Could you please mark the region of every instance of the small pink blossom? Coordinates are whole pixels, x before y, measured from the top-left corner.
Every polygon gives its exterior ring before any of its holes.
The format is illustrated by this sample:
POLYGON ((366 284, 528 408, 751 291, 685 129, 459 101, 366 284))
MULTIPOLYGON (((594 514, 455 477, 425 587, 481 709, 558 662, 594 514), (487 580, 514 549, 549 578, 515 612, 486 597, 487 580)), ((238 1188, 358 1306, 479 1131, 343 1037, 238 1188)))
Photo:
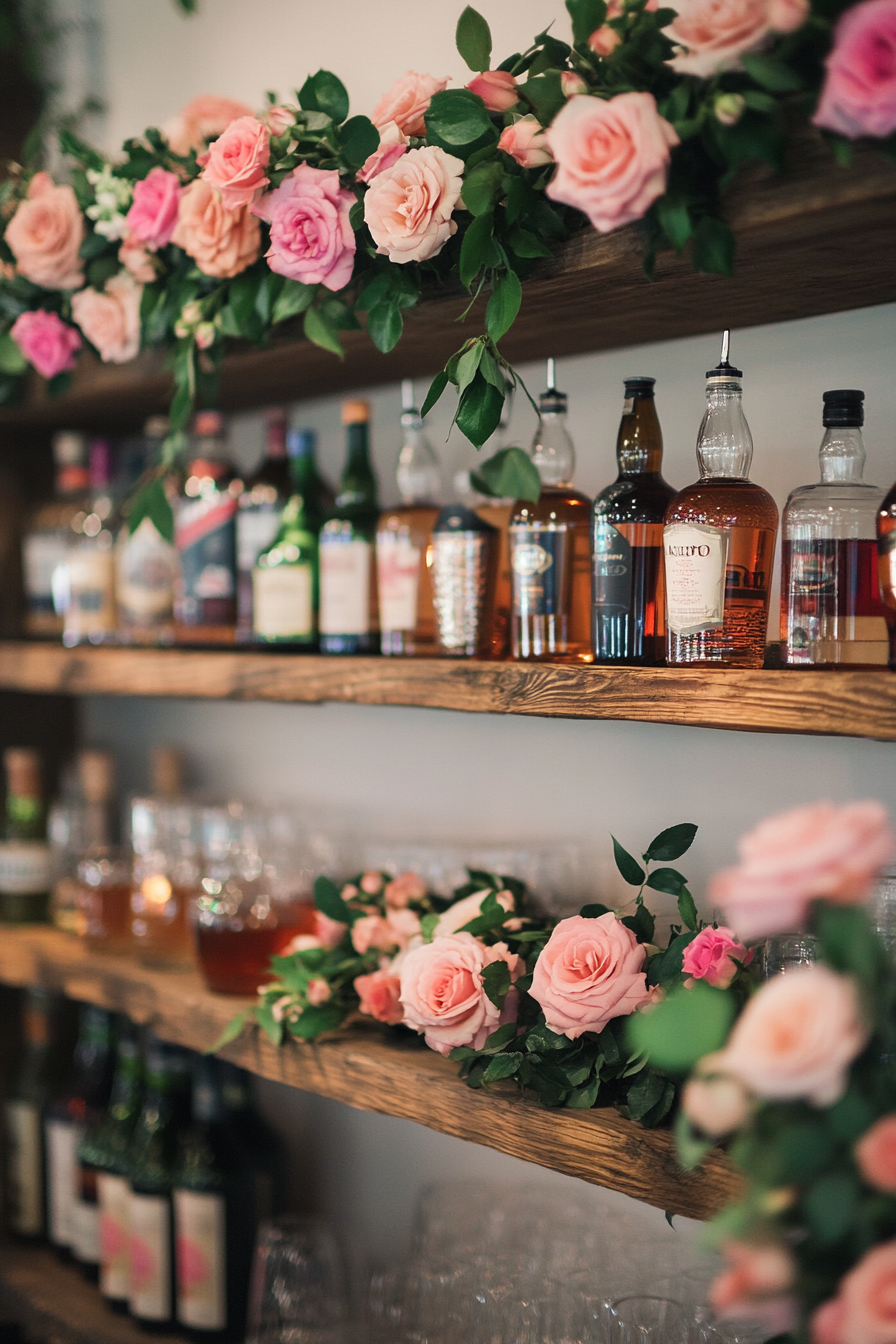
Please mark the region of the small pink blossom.
POLYGON ((139 284, 150 284, 156 279, 156 272, 152 259, 152 255, 145 245, 132 236, 124 239, 119 247, 118 258, 122 264, 139 284))
POLYGON ((890 1114, 876 1121, 857 1143, 855 1150, 856 1163, 865 1182, 873 1188, 889 1194, 896 1194, 896 1115, 890 1114))
POLYGON ((65 322, 55 313, 39 309, 21 313, 11 328, 10 333, 25 357, 44 378, 50 379, 75 367, 75 352, 81 348, 82 342, 79 333, 65 322))
POLYGON ((437 938, 456 933, 480 915, 482 905, 488 895, 493 894, 501 907, 509 913, 515 909, 514 896, 508 891, 490 893, 483 890, 472 893, 453 904, 441 914, 432 935, 437 938))
POLYGON ((273 105, 266 110, 263 119, 272 136, 278 137, 283 135, 291 126, 295 125, 296 119, 294 110, 288 106, 280 105, 273 105))
POLYGON ((863 136, 886 137, 896 131, 896 0, 866 0, 847 9, 839 19, 835 32, 834 47, 826 62, 826 77, 819 104, 813 120, 816 125, 853 139, 863 136))
POLYGON ((35 284, 48 289, 73 289, 83 284, 84 279, 79 249, 85 235, 84 219, 71 185, 56 186, 46 172, 38 172, 31 178, 25 199, 20 201, 5 230, 5 241, 15 257, 18 273, 35 284))
POLYGON ((200 151, 204 149, 206 142, 219 136, 234 119, 252 115, 251 108, 239 101, 215 95, 199 95, 188 103, 163 129, 171 149, 177 154, 185 155, 191 150, 200 151))
POLYGON ((331 997, 331 988, 328 982, 319 976, 310 980, 307 986, 306 995, 309 1004, 313 1006, 319 1006, 328 1001, 331 997))
POLYGON ((343 901, 348 902, 359 896, 359 888, 355 885, 351 883, 347 883, 343 885, 340 895, 343 901))
POLYGON ((719 1138, 731 1133, 742 1125, 750 1112, 750 1099, 742 1084, 724 1072, 724 1058, 720 1051, 702 1058, 684 1089, 681 1102, 683 1111, 691 1123, 710 1137, 719 1138))
POLYGON ((449 81, 447 77, 443 79, 409 70, 405 75, 398 79, 382 97, 370 117, 379 130, 394 121, 404 134, 410 136, 423 136, 426 132, 424 116, 433 95, 445 89, 449 81))
POLYGON ((124 363, 136 357, 140 344, 140 309, 142 288, 127 271, 122 271, 107 280, 102 293, 88 286, 72 296, 72 315, 83 333, 98 351, 103 362, 124 363))
POLYGON ((177 176, 157 166, 150 170, 146 178, 135 183, 132 203, 127 213, 126 220, 129 236, 153 252, 170 243, 177 221, 178 207, 183 188, 177 176))
POLYGON ((223 203, 229 210, 252 204, 269 181, 265 171, 270 161, 270 134, 268 128, 255 117, 248 116, 235 119, 212 144, 203 159, 204 165, 202 176, 210 185, 220 190, 223 203))
POLYGON ((367 184, 381 172, 393 166, 409 148, 409 139, 401 130, 396 122, 390 121, 380 128, 380 142, 378 147, 366 160, 357 174, 357 179, 367 184))
POLYGON ((822 1304, 813 1314, 810 1321, 810 1337, 812 1344, 844 1344, 843 1331, 845 1320, 845 1305, 840 1297, 835 1297, 822 1304))
POLYGON ((343 940, 348 928, 346 924, 332 919, 320 910, 315 910, 315 934, 321 945, 329 949, 335 948, 343 940))
POLYGON ((479 74, 464 87, 480 97, 489 111, 496 112, 506 112, 518 103, 519 97, 517 80, 509 71, 495 70, 479 74))
POLYGON ((840 1282, 837 1297, 823 1305, 815 1314, 811 1322, 813 1344, 891 1344, 896 1337, 896 1240, 873 1246, 840 1282))
POLYGON ((406 872, 398 875, 386 884, 384 895, 386 906, 397 909, 404 908, 411 902, 418 902, 426 896, 427 892, 425 883, 418 874, 411 872, 406 872))
POLYGON ((543 127, 534 115, 526 115, 505 128, 498 142, 498 147, 513 158, 524 168, 539 167, 552 161, 552 156, 543 127))
POLYGON ((682 963, 682 972, 696 980, 704 979, 713 987, 728 988, 738 970, 736 962, 746 963, 752 960, 752 952, 748 953, 746 947, 739 943, 730 929, 706 927, 698 933, 685 950, 682 963))
POLYGON ((621 43, 622 39, 619 31, 605 23, 604 25, 591 34, 587 43, 595 54, 604 58, 609 57, 621 43))
POLYGON ((400 1000, 400 991, 401 983, 399 977, 383 970, 379 970, 369 974, 356 977, 353 983, 360 1000, 359 1008, 361 1012, 389 1025, 396 1025, 404 1020, 404 1012, 400 1000))
POLYGON ((360 883, 361 890, 367 895, 375 896, 379 894, 383 887, 383 877, 379 871, 371 871, 363 873, 360 883))
POLYGON ((797 1304, 793 1291, 796 1275, 796 1266, 791 1252, 781 1244, 751 1245, 730 1240, 721 1249, 730 1266, 713 1282, 710 1297, 713 1308, 722 1319, 733 1317, 753 1320, 774 1335, 785 1333, 795 1328, 798 1318, 797 1304))
MULTIPOLYGON (((322 949, 324 945, 320 939, 314 935, 304 934, 300 934, 295 936, 280 955, 286 956, 305 951, 322 949)), ((339 926, 344 929, 346 926, 339 926)))
POLYGON ((356 241, 348 215, 355 202, 355 194, 341 187, 338 171, 317 169, 303 162, 277 188, 261 197, 252 208, 252 212, 269 223, 271 246, 265 255, 273 272, 307 284, 321 284, 334 292, 343 288, 351 278, 355 257, 356 241))

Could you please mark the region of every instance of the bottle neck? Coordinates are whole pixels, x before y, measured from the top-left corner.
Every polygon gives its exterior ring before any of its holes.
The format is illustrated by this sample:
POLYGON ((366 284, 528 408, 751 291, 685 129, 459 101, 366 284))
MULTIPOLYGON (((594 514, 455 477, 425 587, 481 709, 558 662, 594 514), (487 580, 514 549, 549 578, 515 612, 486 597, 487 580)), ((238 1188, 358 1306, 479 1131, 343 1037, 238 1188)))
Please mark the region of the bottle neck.
POLYGON ((318 476, 314 449, 310 448, 292 456, 290 460, 290 474, 295 490, 306 499, 306 503, 316 485, 318 476))
POLYGON ((6 802, 7 832, 9 838, 25 840, 44 838, 44 812, 41 797, 8 793, 6 802))
POLYGON ((866 456, 861 428, 857 426, 828 426, 825 432, 820 449, 819 456, 822 483, 828 484, 849 482, 854 483, 862 482, 866 456))
POLYGON ((748 479, 753 449, 752 437, 743 412, 741 385, 736 379, 727 378, 708 380, 706 409, 698 436, 697 457, 702 479, 748 479))
POLYGON ((425 433, 422 421, 416 412, 402 415, 403 444, 399 454, 396 476, 402 504, 406 506, 417 505, 438 505, 442 494, 442 479, 438 459, 425 433))
POLYGON ((337 507, 354 506, 363 506, 376 507, 376 485, 369 459, 369 427, 365 421, 347 425, 347 442, 348 452, 346 465, 341 478, 341 488, 336 500, 337 507))
POLYGON ((278 418, 269 422, 266 427, 265 442, 265 457, 269 460, 282 460, 287 456, 286 427, 286 420, 278 418))
POLYGON ((649 394, 637 393, 632 397, 627 398, 618 433, 616 452, 620 476, 657 475, 661 472, 663 447, 662 436, 653 396, 649 394))
POLYGON ((369 425, 365 422, 357 422, 347 426, 347 453, 346 474, 354 470, 363 469, 370 470, 369 457, 369 425))
POLYGON ((575 467, 575 449, 567 427, 567 414, 560 411, 541 411, 539 425, 529 454, 538 471, 543 487, 562 487, 571 485, 575 467))

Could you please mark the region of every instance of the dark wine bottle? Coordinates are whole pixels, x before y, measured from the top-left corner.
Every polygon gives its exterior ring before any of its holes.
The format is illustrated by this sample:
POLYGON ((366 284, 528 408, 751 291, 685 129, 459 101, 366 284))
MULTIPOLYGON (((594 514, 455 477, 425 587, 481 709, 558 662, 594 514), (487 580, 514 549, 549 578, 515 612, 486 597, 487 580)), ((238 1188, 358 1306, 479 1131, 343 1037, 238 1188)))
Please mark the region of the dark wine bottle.
POLYGON ((46 989, 32 988, 26 992, 22 1007, 22 1050, 4 1103, 6 1224, 17 1238, 36 1240, 43 1236, 45 1229, 45 1173, 42 1134, 42 1112, 65 1072, 53 1047, 52 1036, 58 1012, 58 999, 46 989))

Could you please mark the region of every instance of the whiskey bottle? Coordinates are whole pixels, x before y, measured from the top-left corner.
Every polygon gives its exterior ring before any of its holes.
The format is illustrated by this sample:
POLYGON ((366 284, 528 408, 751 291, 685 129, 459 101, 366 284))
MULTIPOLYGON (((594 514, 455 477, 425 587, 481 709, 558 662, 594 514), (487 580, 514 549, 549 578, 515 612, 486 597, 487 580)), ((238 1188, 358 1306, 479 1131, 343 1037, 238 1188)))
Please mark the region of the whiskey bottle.
POLYGON ((56 569, 65 561, 73 518, 88 511, 90 482, 85 437, 79 433, 61 432, 53 437, 53 453, 55 472, 55 489, 53 498, 38 506, 26 525, 23 543, 23 562, 25 597, 25 632, 29 638, 59 638, 63 629, 63 617, 54 604, 53 577, 56 569))
POLYGON ((862 436, 864 395, 858 390, 836 390, 823 393, 825 431, 819 455, 822 480, 791 492, 782 516, 783 545, 781 591, 781 657, 786 666, 885 665, 888 651, 885 609, 878 592, 876 522, 884 491, 861 480, 866 456, 862 436))
POLYGON ((748 479, 754 445, 742 408, 741 372, 728 362, 730 332, 724 332, 720 365, 707 372, 707 405, 696 443, 700 480, 677 494, 666 512, 663 535, 667 610, 667 661, 673 665, 700 664, 744 668, 761 668, 765 651, 769 595, 778 519, 777 510, 771 495, 748 479))
POLYGON ((368 402, 351 400, 343 404, 342 419, 347 428, 348 455, 334 507, 321 529, 319 542, 320 586, 320 652, 334 654, 358 654, 374 652, 377 646, 377 610, 374 550, 379 511, 377 501, 377 483, 369 458, 369 428, 370 408, 368 402))
POLYGON ((539 398, 539 424, 529 453, 542 481, 539 502, 518 501, 511 516, 509 531, 512 580, 511 656, 515 659, 590 663, 593 659, 590 629, 591 582, 590 571, 591 501, 572 486, 576 452, 567 428, 567 396, 556 389, 554 360, 548 360, 548 390, 539 398))
POLYGON ((175 589, 175 637, 180 643, 225 644, 235 641, 236 611, 236 515, 243 486, 229 458, 225 441, 223 416, 218 411, 203 411, 195 417, 192 457, 176 509, 176 544, 181 570, 175 589))
POLYGON ((113 1310, 123 1312, 127 1310, 129 1293, 128 1150, 142 1105, 143 1081, 143 1064, 136 1030, 124 1019, 119 1019, 117 1031, 116 1064, 109 1105, 93 1134, 89 1136, 81 1152, 82 1187, 87 1180, 95 1184, 100 1223, 100 1292, 113 1310))
MULTIPOLYGON (((120 531, 116 548, 116 598, 119 640, 124 643, 149 646, 170 644, 173 640, 173 614, 175 586, 179 566, 176 547, 161 534, 152 519, 145 515, 132 533, 126 521, 120 531)), ((155 416, 146 421, 141 444, 143 465, 147 469, 155 468, 168 428, 168 418, 155 416)), ((182 484, 182 474, 178 468, 170 468, 162 478, 163 487, 173 510, 182 484)), ((138 481, 132 481, 131 490, 137 486, 138 481)))
POLYGON ((57 607, 63 611, 63 643, 69 648, 81 643, 99 644, 115 642, 117 638, 117 623, 114 544, 118 525, 118 518, 111 485, 112 473, 111 446, 106 440, 98 439, 90 443, 90 489, 86 512, 80 511, 71 519, 65 560, 54 573, 54 593, 57 607))
POLYGON ((239 498, 236 523, 237 567, 237 639, 241 642, 251 642, 253 638, 253 573, 259 555, 272 545, 279 528, 284 507, 292 491, 287 453, 287 418, 284 410, 270 410, 265 417, 265 439, 263 459, 253 475, 249 477, 239 498))
POLYGON ((257 642, 268 644, 288 644, 308 649, 315 648, 317 641, 318 582, 318 542, 319 520, 308 509, 305 494, 298 490, 288 500, 283 511, 279 529, 271 545, 258 555, 253 572, 253 631, 257 642))
POLYGON ((624 381, 625 397, 616 450, 619 473, 616 481, 600 493, 594 503, 592 525, 592 633, 595 662, 653 666, 665 663, 665 595, 662 539, 664 514, 675 493, 662 476, 662 434, 654 403, 654 378, 636 377, 624 381))
POLYGON ((495 587, 500 556, 500 533, 472 510, 462 505, 452 505, 439 512, 433 532, 433 555, 432 570, 439 653, 446 656, 487 658, 491 656, 492 620, 495 587))
POLYGON ((35 749, 10 747, 2 754, 6 775, 6 819, 3 839, 0 843, 0 923, 43 921, 47 916, 51 879, 51 851, 46 839, 46 825, 41 776, 41 758, 35 749))
POLYGON ((402 383, 402 407, 401 424, 403 436, 397 467, 397 482, 402 504, 381 514, 376 535, 377 578, 379 605, 380 646, 383 655, 418 655, 436 653, 436 627, 431 578, 432 534, 442 497, 442 476, 439 462, 426 434, 415 399, 413 382, 407 380, 402 383))

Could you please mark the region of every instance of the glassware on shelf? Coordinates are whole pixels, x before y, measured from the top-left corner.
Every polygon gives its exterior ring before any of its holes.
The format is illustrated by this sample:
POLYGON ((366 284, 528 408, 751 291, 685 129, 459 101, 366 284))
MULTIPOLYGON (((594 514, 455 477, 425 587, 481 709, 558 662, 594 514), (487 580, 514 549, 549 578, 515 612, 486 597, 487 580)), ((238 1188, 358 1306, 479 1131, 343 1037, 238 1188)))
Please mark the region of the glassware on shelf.
POLYGON ((780 936, 769 939, 764 943, 762 953, 762 978, 767 980, 801 966, 813 964, 817 959, 817 947, 815 938, 807 934, 797 934, 780 936))
POLYGON ((369 432, 370 406, 366 401, 350 400, 343 404, 342 419, 347 431, 348 453, 334 507, 321 529, 319 538, 320 590, 319 632, 321 652, 331 654, 358 654, 374 652, 378 648, 377 625, 376 571, 374 553, 378 517, 377 480, 369 459, 369 432))
POLYGON ((888 665, 891 670, 896 671, 896 484, 882 500, 877 517, 878 577, 879 592, 883 603, 888 632, 889 648, 888 665))
POLYGON ((49 809, 47 829, 52 852, 53 883, 50 904, 53 923, 65 932, 79 933, 79 924, 77 866, 82 856, 95 847, 105 847, 118 841, 117 808, 115 793, 115 762, 111 752, 89 748, 79 752, 75 761, 73 783, 49 809))
POLYGON ((891 960, 896 966, 896 867, 884 868, 880 874, 869 903, 869 916, 874 927, 884 943, 891 960))
POLYGON ((195 964, 195 948, 190 914, 191 904, 199 895, 201 833, 198 810, 189 804, 170 802, 158 797, 134 799, 131 806, 132 882, 130 897, 130 926, 134 950, 143 965, 164 968, 189 968, 195 964))
POLYGON ((667 1298, 644 1295, 631 1295, 617 1300, 609 1305, 604 1320, 606 1344, 687 1344, 690 1336, 689 1322, 681 1304, 667 1298))
POLYGON ((432 549, 432 571, 439 651, 443 656, 488 658, 492 653, 492 620, 495 588, 500 557, 500 532, 472 510, 460 505, 452 505, 440 511, 433 530, 432 549))
POLYGON ((175 593, 175 637, 181 643, 231 644, 236 638, 236 515, 243 486, 231 461, 226 444, 224 419, 220 412, 208 410, 196 414, 190 460, 175 512, 176 530, 175 541, 180 567, 175 593))
POLYGON ((349 1344, 349 1301, 346 1275, 341 1251, 333 1234, 321 1220, 294 1216, 281 1218, 260 1228, 251 1280, 247 1344, 349 1344))
POLYGON ((63 642, 68 648, 82 643, 99 644, 117 642, 117 620, 114 547, 118 516, 111 486, 112 474, 111 443, 97 438, 90 443, 90 494, 84 508, 71 518, 65 560, 57 567, 53 577, 54 599, 57 609, 63 613, 63 642))
POLYGON ((108 846, 94 848, 81 858, 77 866, 76 875, 78 884, 77 899, 79 915, 79 932, 90 949, 118 955, 128 954, 132 949, 130 908, 131 886, 131 851, 126 848, 108 846))
POLYGON ((64 431, 54 435, 52 447, 55 472, 54 498, 39 505, 26 523, 22 551, 25 598, 24 631, 29 638, 60 638, 63 628, 63 620, 54 603, 53 578, 56 568, 65 561, 73 518, 88 511, 90 478, 87 462, 86 440, 82 434, 64 431))

